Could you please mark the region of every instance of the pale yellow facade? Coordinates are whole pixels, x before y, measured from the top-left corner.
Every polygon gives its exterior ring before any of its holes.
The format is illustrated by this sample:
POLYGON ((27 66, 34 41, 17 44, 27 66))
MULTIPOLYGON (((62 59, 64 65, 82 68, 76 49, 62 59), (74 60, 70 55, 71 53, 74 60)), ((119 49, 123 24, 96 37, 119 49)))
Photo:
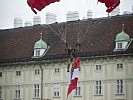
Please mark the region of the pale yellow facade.
MULTIPOLYGON (((80 91, 78 91, 75 95, 76 91, 74 89, 70 95, 69 95, 67 100, 133 100, 133 56, 131 55, 120 55, 118 56, 114 55, 112 56, 93 57, 89 58, 81 58, 81 67, 79 73, 79 80, 78 87, 80 87, 80 91), (118 64, 122 64, 122 67, 117 66, 118 64), (118 86, 120 91, 118 93, 118 86)), ((2 72, 2 74, 0 77, 0 85, 2 89, 0 89, 1 93, 1 99, 0 100, 40 100, 41 90, 40 92, 41 84, 41 71, 39 65, 34 61, 35 62, 31 62, 7 64, 0 65, 0 72, 2 72), (38 95, 35 95, 35 84, 39 84, 39 90, 38 95), (20 90, 20 96, 16 97, 16 86, 20 86, 18 90, 20 90)), ((42 67, 44 71, 43 74, 43 99, 46 100, 66 100, 67 92, 69 81, 70 73, 67 72, 67 60, 57 60, 53 61, 41 61, 43 62, 42 67), (56 94, 55 95, 55 91, 60 92, 56 94)))

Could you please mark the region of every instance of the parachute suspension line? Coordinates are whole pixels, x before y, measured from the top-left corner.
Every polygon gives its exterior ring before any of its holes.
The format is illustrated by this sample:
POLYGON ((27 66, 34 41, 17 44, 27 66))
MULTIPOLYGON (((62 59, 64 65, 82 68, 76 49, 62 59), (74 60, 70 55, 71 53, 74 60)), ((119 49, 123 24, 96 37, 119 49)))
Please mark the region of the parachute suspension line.
MULTIPOLYGON (((76 43, 79 43, 79 35, 80 35, 80 29, 78 24, 78 28, 79 30, 77 31, 77 40, 76 43)), ((78 23, 79 24, 79 23, 78 23)))
POLYGON ((78 32, 77 38, 77 42, 75 42, 80 44, 80 33, 78 32))
POLYGON ((64 39, 64 43, 66 43, 66 29, 67 31, 66 26, 65 24, 64 29, 62 25, 60 28, 60 34, 62 34, 62 38, 64 39))
MULTIPOLYGON (((81 28, 80 28, 80 25, 78 25, 78 28, 79 30, 77 34, 76 50, 77 49, 77 51, 79 50, 79 46, 81 45, 80 38, 81 37, 81 28)), ((78 23, 79 24, 79 23, 78 23)))
POLYGON ((80 34, 84 33, 82 31, 83 27, 82 29, 83 25, 81 27, 80 23, 78 23, 78 27, 77 38, 77 42, 75 43, 80 44, 81 43, 80 39, 81 40, 80 38, 83 36, 80 34))
POLYGON ((81 43, 80 39, 82 35, 81 36, 82 32, 82 29, 83 25, 82 28, 79 22, 78 25, 79 23, 78 28, 77 39, 77 43, 76 41, 77 45, 79 43, 80 44, 81 43))
POLYGON ((63 42, 67 41, 63 38, 63 36, 59 29, 56 27, 58 30, 57 31, 50 25, 49 24, 50 29, 60 38, 63 42))
POLYGON ((58 31, 60 36, 64 42, 66 41, 64 37, 63 27, 61 26, 57 26, 58 31))
MULTIPOLYGON (((92 19, 88 26, 86 30, 85 29, 85 33, 83 33, 80 37, 79 41, 82 42, 82 41, 85 37, 86 35, 89 31, 89 29, 92 23, 92 19)), ((82 31, 82 30, 81 29, 81 31, 82 31)))
POLYGON ((63 29, 63 24, 61 27, 60 25, 60 30, 58 29, 65 43, 66 43, 66 36, 67 28, 65 24, 63 29))
POLYGON ((55 33, 56 33, 57 36, 62 40, 63 40, 59 34, 54 30, 52 26, 49 25, 50 29, 55 33))
POLYGON ((67 25, 65 25, 64 35, 65 43, 67 42, 66 39, 67 27, 67 25))
POLYGON ((66 24, 63 29, 63 25, 58 28, 59 32, 63 39, 66 44, 66 29, 67 31, 66 24), (59 30, 59 28, 60 28, 60 29, 59 30))
POLYGON ((59 34, 63 41, 65 41, 63 35, 63 34, 60 29, 62 29, 62 27, 58 27, 57 25, 57 27, 59 34))

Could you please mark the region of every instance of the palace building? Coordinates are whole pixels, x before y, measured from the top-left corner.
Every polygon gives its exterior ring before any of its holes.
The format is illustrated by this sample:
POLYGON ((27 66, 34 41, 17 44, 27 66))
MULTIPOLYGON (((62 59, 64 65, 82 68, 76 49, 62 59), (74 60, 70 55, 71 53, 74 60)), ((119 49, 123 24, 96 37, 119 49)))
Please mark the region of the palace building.
POLYGON ((90 18, 88 19, 71 21, 59 23, 55 23, 47 25, 44 24, 10 29, 0 30, 0 100, 66 100, 129 100, 133 100, 133 14, 129 14, 127 15, 119 15, 110 17, 96 18, 94 19, 90 18), (81 63, 80 69, 78 75, 78 87, 72 91, 69 95, 67 99, 67 93, 70 75, 70 72, 67 72, 68 57, 65 44, 71 47, 75 47, 76 42, 80 43, 76 55, 80 57, 81 63))

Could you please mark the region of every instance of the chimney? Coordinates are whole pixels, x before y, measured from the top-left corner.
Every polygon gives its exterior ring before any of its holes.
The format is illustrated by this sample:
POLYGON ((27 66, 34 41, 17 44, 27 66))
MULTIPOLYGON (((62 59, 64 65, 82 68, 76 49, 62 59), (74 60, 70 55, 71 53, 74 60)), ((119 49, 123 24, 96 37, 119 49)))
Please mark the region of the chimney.
POLYGON ((56 22, 56 14, 48 12, 46 14, 46 24, 51 24, 56 22))
POLYGON ((39 16, 34 16, 33 19, 33 25, 41 24, 41 17, 39 16))
POLYGON ((32 22, 30 21, 25 21, 24 25, 27 26, 32 26, 32 22))
POLYGON ((23 22, 22 18, 15 17, 14 20, 14 28, 21 27, 23 27, 23 22))
POLYGON ((92 18, 92 10, 88 10, 87 15, 87 19, 90 18, 92 18))
POLYGON ((66 15, 66 20, 69 21, 79 20, 79 15, 78 11, 68 11, 66 15))
POLYGON ((125 12, 124 10, 123 15, 129 14, 132 14, 132 12, 126 11, 125 12))

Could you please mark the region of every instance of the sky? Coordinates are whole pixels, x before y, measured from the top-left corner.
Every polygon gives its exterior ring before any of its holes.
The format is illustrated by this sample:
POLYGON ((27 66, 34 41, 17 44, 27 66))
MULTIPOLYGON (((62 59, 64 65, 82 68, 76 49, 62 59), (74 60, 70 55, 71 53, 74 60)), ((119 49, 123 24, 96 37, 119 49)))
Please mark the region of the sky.
MULTIPOLYGON (((55 13, 57 17, 57 22, 65 22, 66 20, 66 15, 67 11, 78 11, 79 13, 79 18, 82 19, 84 18, 82 17, 87 17, 87 12, 88 10, 92 10, 93 14, 93 18, 106 17, 107 17, 107 15, 106 8, 104 4, 99 2, 97 5, 97 0, 60 0, 60 2, 56 2, 51 4, 47 6, 40 12, 38 11, 37 15, 33 13, 29 6, 27 4, 27 0, 1 0, 0 3, 0 29, 6 29, 13 28, 14 26, 14 19, 15 17, 22 18, 23 20, 23 24, 25 21, 29 21, 33 22, 33 17, 36 16, 40 16, 41 18, 41 24, 45 24, 46 22, 45 18, 46 16, 46 12, 48 12, 55 13)), ((120 14, 123 14, 123 11, 128 11, 132 12, 133 0, 119 0, 121 1, 119 6, 120 10, 120 14)))

